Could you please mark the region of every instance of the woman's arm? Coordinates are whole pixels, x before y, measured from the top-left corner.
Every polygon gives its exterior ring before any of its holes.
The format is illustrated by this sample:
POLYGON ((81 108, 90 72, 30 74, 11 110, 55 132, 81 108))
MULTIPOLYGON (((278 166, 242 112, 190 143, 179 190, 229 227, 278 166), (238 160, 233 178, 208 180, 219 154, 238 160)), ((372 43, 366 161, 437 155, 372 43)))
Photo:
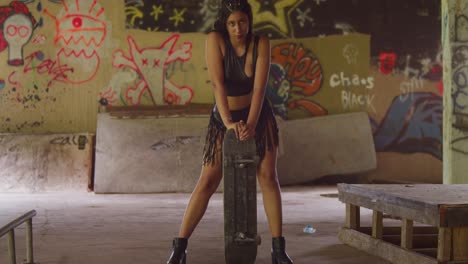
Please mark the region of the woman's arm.
POLYGON ((220 44, 223 40, 222 36, 217 32, 210 32, 207 37, 206 46, 206 62, 208 69, 209 75, 215 98, 216 105, 221 117, 223 122, 227 129, 234 128, 237 136, 239 135, 239 123, 233 123, 231 115, 228 105, 227 97, 224 85, 224 72, 223 57, 220 44))
POLYGON ((252 99, 251 103, 250 110, 247 122, 247 126, 255 130, 261 110, 263 103, 266 90, 266 86, 268 79, 269 72, 271 60, 270 46, 269 39, 263 36, 259 38, 258 51, 258 55, 256 64, 254 85, 252 99))

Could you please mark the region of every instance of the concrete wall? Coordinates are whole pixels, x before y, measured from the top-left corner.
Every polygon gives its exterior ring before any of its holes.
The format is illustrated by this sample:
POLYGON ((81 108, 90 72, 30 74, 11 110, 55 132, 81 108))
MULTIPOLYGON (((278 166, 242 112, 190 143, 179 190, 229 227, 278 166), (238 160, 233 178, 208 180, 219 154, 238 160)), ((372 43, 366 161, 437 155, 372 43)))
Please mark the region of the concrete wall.
MULTIPOLYGON (((98 111, 102 105, 118 105, 122 106, 206 103, 213 103, 204 60, 204 33, 215 19, 216 1, 153 1, 53 0, 18 1, 0 0, 1 15, 0 62, 0 132, 13 133, 96 133, 98 111)), ((410 2, 404 0, 376 2, 360 0, 354 1, 323 0, 317 1, 290 0, 279 3, 251 0, 254 13, 254 30, 272 38, 272 64, 268 95, 280 117, 291 120, 361 111, 367 111, 371 123, 377 155, 378 168, 372 177, 383 180, 426 181, 434 182, 441 181, 441 126, 442 100, 440 32, 440 4, 439 0, 410 2), (434 172, 427 176, 426 160, 435 164, 434 172), (386 168, 393 167, 390 173, 386 168)))

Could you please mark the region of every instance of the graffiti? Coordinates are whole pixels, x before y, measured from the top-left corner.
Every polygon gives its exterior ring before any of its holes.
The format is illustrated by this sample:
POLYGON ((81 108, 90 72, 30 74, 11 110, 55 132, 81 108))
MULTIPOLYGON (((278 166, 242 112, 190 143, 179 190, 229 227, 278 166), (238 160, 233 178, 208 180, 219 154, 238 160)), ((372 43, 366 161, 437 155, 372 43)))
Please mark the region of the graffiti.
POLYGON ((199 31, 204 32, 210 29, 214 23, 217 17, 217 11, 219 7, 219 1, 215 0, 203 0, 203 2, 199 4, 201 5, 200 14, 202 18, 203 16, 204 20, 201 26, 200 25, 199 31))
MULTIPOLYGON (((144 15, 143 11, 140 10, 139 7, 143 7, 144 5, 144 3, 143 2, 139 3, 136 3, 136 6, 127 5, 128 3, 127 1, 125 8, 125 14, 127 18, 127 27, 131 28, 135 28, 135 22, 138 18, 139 19, 141 23, 141 19, 143 19, 144 15)), ((153 12, 155 12, 155 5, 153 5, 153 12)), ((152 15, 154 14, 152 13, 151 13, 152 15)))
POLYGON ((269 100, 272 104, 275 114, 286 120, 288 117, 288 112, 286 106, 287 102, 289 98, 290 84, 289 80, 287 78, 287 73, 281 65, 276 63, 272 63, 270 67, 269 76, 267 84, 266 95, 269 100))
POLYGON ((340 72, 340 74, 335 73, 331 75, 329 85, 333 88, 341 86, 344 87, 359 87, 363 86, 367 88, 368 89, 373 89, 374 87, 374 77, 372 76, 362 78, 356 74, 352 74, 352 76, 347 76, 344 72, 340 72))
POLYGON ((250 2, 254 16, 253 26, 259 31, 275 31, 279 34, 285 37, 289 36, 294 37, 292 22, 290 20, 290 14, 295 10, 298 5, 302 3, 302 0, 281 0, 273 2, 274 1, 259 1, 255 0, 250 2))
POLYGON ((306 99, 302 99, 298 100, 291 100, 288 105, 290 109, 297 109, 295 108, 303 109, 307 112, 312 116, 320 116, 327 115, 328 111, 323 107, 319 104, 310 100, 306 99))
POLYGON ((137 71, 129 70, 125 70, 123 69, 113 76, 109 84, 103 91, 99 93, 99 100, 100 104, 105 106, 108 105, 113 105, 118 102, 117 94, 121 100, 125 103, 125 99, 121 99, 123 98, 119 95, 126 93, 125 88, 127 88, 134 83, 134 82, 138 77, 137 71))
POLYGON ((35 44, 44 44, 44 43, 46 39, 46 37, 44 35, 40 34, 33 38, 32 42, 35 44))
POLYGON ((378 59, 378 65, 380 72, 385 75, 392 74, 403 74, 406 79, 424 79, 437 82, 442 83, 442 50, 439 50, 437 54, 432 58, 427 57, 413 56, 409 54, 405 56, 399 56, 394 52, 381 52, 378 59))
POLYGON ((297 15, 297 17, 296 17, 299 23, 300 27, 304 27, 307 21, 309 21, 312 27, 313 25, 314 27, 314 20, 313 18, 309 16, 309 14, 311 10, 311 8, 307 8, 305 11, 299 10, 301 9, 296 9, 297 15))
POLYGON ((455 18, 455 41, 458 42, 468 42, 468 17, 464 15, 460 15, 455 18))
POLYGON ((216 17, 217 14, 218 0, 177 1, 169 0, 154 1, 150 0, 125 0, 126 27, 151 31, 186 32, 204 32, 210 29, 216 17))
POLYGON ((77 146, 81 144, 84 144, 88 143, 88 139, 86 137, 82 136, 61 136, 59 137, 58 137, 51 139, 49 143, 53 145, 75 145, 77 146))
POLYGON ((295 43, 285 43, 274 47, 272 50, 272 62, 277 63, 286 69, 288 77, 291 81, 292 89, 296 87, 300 88, 303 95, 313 95, 319 90, 322 84, 322 70, 318 59, 309 51, 304 49, 302 46, 295 43))
POLYGON ((8 47, 8 65, 13 66, 19 66, 24 64, 23 53, 23 48, 30 40, 34 29, 37 25, 36 21, 25 4, 19 1, 12 1, 9 6, 4 6, 0 7, 0 52, 8 47))
MULTIPOLYGON (((331 75, 329 84, 331 88, 341 87, 346 89, 364 87, 368 89, 374 89, 374 77, 371 76, 363 78, 356 74, 352 74, 350 77, 343 72, 338 73, 340 74, 336 73, 331 75)), ((367 107, 371 108, 375 113, 376 111, 373 105, 373 102, 375 95, 365 94, 358 94, 352 91, 346 90, 341 90, 341 101, 342 105, 345 110, 353 109, 357 107, 367 107)))
POLYGON ((187 86, 179 86, 166 78, 166 69, 169 64, 178 61, 186 62, 192 57, 192 44, 188 42, 183 43, 181 49, 175 49, 175 45, 181 35, 174 34, 163 42, 160 47, 139 48, 132 35, 128 37, 129 51, 130 56, 126 56, 122 50, 117 50, 113 56, 113 66, 119 69, 125 67, 132 69, 138 73, 142 80, 134 87, 127 90, 126 97, 132 105, 136 105, 140 104, 142 95, 147 92, 149 93, 154 105, 173 104, 189 104, 193 96, 193 89, 187 86))
POLYGON ((395 67, 396 58, 396 54, 395 53, 391 53, 381 52, 379 56, 379 64, 380 72, 385 75, 392 73, 395 67))
POLYGON ((39 75, 45 75, 51 77, 47 83, 47 88, 50 88, 54 82, 59 82, 66 83, 70 74, 74 72, 73 68, 67 65, 62 65, 57 62, 50 59, 44 59, 44 55, 41 51, 37 51, 26 57, 25 61, 26 61, 25 65, 23 69, 23 73, 26 74, 30 72, 33 72, 39 75))
POLYGON ((109 89, 103 92, 99 92, 99 99, 100 97, 99 103, 104 106, 112 105, 116 102, 117 102, 116 96, 117 92, 110 87, 109 88, 109 89))
MULTIPOLYGON (((163 14, 164 12, 162 8, 162 5, 152 5, 152 7, 153 11, 149 14, 155 19, 153 20, 158 21, 159 19, 159 15, 163 14)), ((186 10, 185 8, 184 13, 186 10)), ((140 14, 142 14, 141 11, 140 14)), ((142 17, 141 15, 140 18, 142 17)))
POLYGON ((442 97, 431 93, 423 92, 419 92, 411 96, 415 99, 402 102, 396 96, 385 117, 376 131, 374 135, 376 150, 382 152, 394 151, 404 153, 415 153, 419 152, 431 154, 440 160, 442 159, 442 116, 443 114, 442 97))
POLYGON ((351 91, 342 90, 341 93, 341 102, 344 110, 348 110, 358 108, 362 108, 366 107, 371 108, 375 113, 376 111, 374 105, 373 107, 373 102, 375 95, 363 94, 357 94, 351 91))
MULTIPOLYGON (((294 43, 283 43, 272 48, 272 63, 275 63, 279 65, 285 70, 287 78, 289 82, 289 93, 296 94, 302 97, 314 95, 321 87, 323 77, 320 63, 313 53, 303 48, 302 45, 294 43)), ((303 104, 290 101, 293 100, 303 100, 301 99, 291 99, 288 103, 292 107, 314 104, 309 100, 303 104)), ((303 108, 307 111, 322 108, 318 104, 314 107, 309 107, 303 108)), ((309 112, 313 115, 318 115, 326 110, 322 110, 317 112, 309 112)))
POLYGON ((400 85, 400 90, 401 94, 399 95, 399 99, 403 102, 409 99, 414 100, 413 95, 415 95, 416 90, 421 90, 425 87, 423 87, 423 82, 422 78, 413 78, 403 81, 400 85))
POLYGON ((335 23, 335 29, 339 30, 342 35, 345 35, 358 32, 356 30, 351 24, 342 22, 343 23, 335 23))
POLYGON ((165 139, 158 142, 152 145, 151 148, 153 150, 174 149, 183 145, 193 144, 192 143, 200 141, 200 137, 188 136, 176 136, 175 138, 165 139))
POLYGON ((174 26, 177 27, 180 25, 178 24, 185 21, 185 20, 183 16, 184 14, 187 10, 187 8, 185 8, 180 11, 176 9, 173 9, 173 11, 174 15, 170 17, 169 18, 170 21, 174 21, 174 26))
POLYGON ((62 46, 57 53, 57 58, 59 65, 70 65, 75 69, 74 73, 67 78, 68 82, 75 84, 81 84, 92 80, 96 75, 100 67, 101 61, 99 50, 106 38, 108 29, 103 14, 105 9, 99 5, 96 0, 80 1, 74 1, 70 0, 67 2, 63 1, 63 8, 59 15, 55 16, 45 9, 44 12, 55 20, 56 30, 55 44, 62 46))
POLYGON ((359 50, 358 49, 355 45, 351 44, 347 44, 343 49, 342 54, 346 60, 348 64, 357 64, 359 54, 359 50))

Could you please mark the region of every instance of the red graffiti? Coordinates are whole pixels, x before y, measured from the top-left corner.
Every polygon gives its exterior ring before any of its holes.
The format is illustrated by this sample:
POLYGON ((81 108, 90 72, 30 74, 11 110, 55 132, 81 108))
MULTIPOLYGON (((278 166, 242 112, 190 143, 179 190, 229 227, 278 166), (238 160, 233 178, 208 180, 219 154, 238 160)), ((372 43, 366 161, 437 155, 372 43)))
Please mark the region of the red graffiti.
POLYGON ((167 79, 166 74, 167 65, 176 61, 187 62, 192 56, 192 43, 186 42, 179 48, 174 47, 179 39, 180 34, 173 34, 158 47, 152 47, 140 48, 132 36, 128 36, 129 52, 127 56, 123 50, 118 50, 114 52, 113 59, 113 66, 118 69, 125 67, 132 69, 141 76, 142 80, 133 87, 128 88, 126 92, 126 98, 133 105, 137 105, 141 103, 141 99, 144 93, 149 93, 154 105, 175 104, 189 104, 193 97, 194 93, 192 88, 187 86, 181 86, 167 79))
POLYGON ((306 110, 312 115, 310 116, 323 116, 328 114, 328 111, 317 103, 308 100, 302 99, 300 100, 295 100, 289 103, 289 108, 291 109, 302 108, 306 110))
POLYGON ((47 85, 49 89, 53 82, 60 82, 64 83, 68 81, 68 74, 73 72, 73 68, 66 65, 61 65, 56 61, 50 60, 52 59, 39 60, 38 57, 40 58, 41 56, 39 51, 33 53, 25 58, 25 65, 23 69, 23 73, 26 74, 30 72, 34 72, 40 75, 45 75, 52 76, 47 85))
POLYGON ((292 85, 302 89, 302 94, 307 95, 313 95, 319 90, 322 84, 322 70, 319 62, 309 51, 305 50, 302 46, 295 43, 285 43, 277 46, 272 49, 272 62, 280 64, 287 72, 288 79, 290 79, 292 85))
POLYGON ((53 15, 47 10, 43 10, 46 14, 55 20, 56 28, 55 44, 64 46, 57 53, 58 65, 72 65, 75 69, 75 73, 68 78, 67 81, 74 84, 82 84, 91 80, 96 76, 100 67, 101 59, 99 50, 107 36, 107 25, 104 20, 99 18, 104 13, 104 8, 99 6, 97 1, 83 3, 83 1, 67 1, 63 0, 62 2, 66 13, 58 17, 53 15))
POLYGON ((394 53, 386 53, 382 52, 379 57, 380 63, 380 72, 385 75, 388 74, 390 74, 393 70, 395 66, 396 58, 396 54, 394 53))

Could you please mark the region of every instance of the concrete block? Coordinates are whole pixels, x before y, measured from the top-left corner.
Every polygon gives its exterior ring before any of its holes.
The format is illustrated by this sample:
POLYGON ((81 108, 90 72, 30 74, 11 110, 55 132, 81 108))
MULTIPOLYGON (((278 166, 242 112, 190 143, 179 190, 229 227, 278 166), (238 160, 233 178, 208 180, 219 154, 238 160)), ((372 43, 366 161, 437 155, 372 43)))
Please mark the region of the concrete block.
POLYGON ((114 117, 107 113, 99 113, 98 118, 96 144, 95 184, 94 189, 96 193, 134 193, 191 192, 199 178, 202 162, 202 152, 210 116, 171 117, 121 118, 114 117))
POLYGON ((59 191, 73 191, 86 192, 90 175, 92 171, 93 139, 92 135, 88 134, 39 134, 33 135, 11 134, 0 134, 0 192, 36 192, 59 191))
POLYGON ((371 127, 367 113, 363 112, 356 112, 303 119, 278 122, 280 131, 280 143, 278 163, 278 176, 281 185, 286 185, 306 183, 327 175, 351 174, 370 171, 376 168, 376 156, 371 127))

